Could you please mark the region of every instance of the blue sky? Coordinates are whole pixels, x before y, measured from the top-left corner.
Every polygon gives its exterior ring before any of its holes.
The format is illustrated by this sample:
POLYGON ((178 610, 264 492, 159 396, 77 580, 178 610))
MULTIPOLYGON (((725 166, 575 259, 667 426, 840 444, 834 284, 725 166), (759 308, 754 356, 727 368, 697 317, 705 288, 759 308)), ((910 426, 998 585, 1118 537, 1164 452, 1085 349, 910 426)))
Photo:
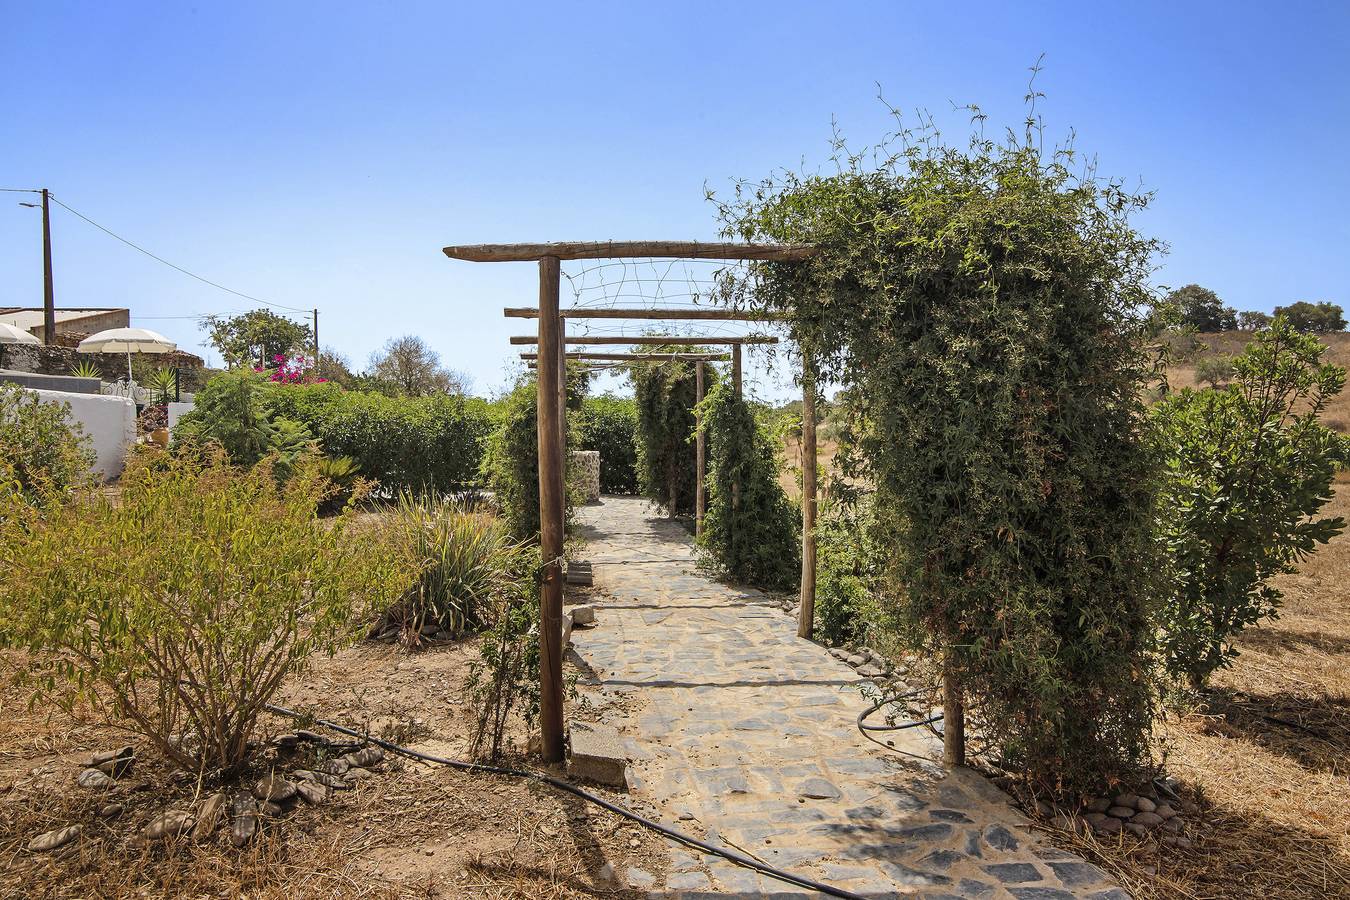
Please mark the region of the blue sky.
MULTIPOLYGON (((292 307, 321 309, 321 337, 360 365, 389 336, 417 332, 485 393, 503 383, 509 336, 525 324, 502 319, 500 307, 536 302, 534 267, 451 262, 438 249, 448 243, 575 239, 714 238, 717 224, 702 191, 785 166, 814 168, 826 159, 832 118, 858 144, 876 140, 890 125, 875 84, 900 108, 929 108, 954 137, 966 132, 951 104, 979 103, 997 124, 1020 121, 1028 66, 1045 53, 1039 86, 1050 138, 1076 128, 1079 148, 1098 154, 1101 172, 1139 181, 1159 196, 1138 225, 1171 245, 1159 283, 1203 283, 1237 308, 1267 310, 1296 299, 1350 301, 1350 5, 1343 3, 920 3, 524 4, 232 2, 228 4, 0 2, 0 187, 47 187, 77 210, 183 267, 233 288, 292 307)), ((53 214, 57 305, 127 305, 134 320, 196 348, 202 332, 185 315, 243 310, 251 305, 149 260, 59 209, 53 214)), ((36 305, 42 300, 39 217, 0 198, 0 305, 36 305)), ((778 395, 783 377, 765 373, 761 391, 778 395)))

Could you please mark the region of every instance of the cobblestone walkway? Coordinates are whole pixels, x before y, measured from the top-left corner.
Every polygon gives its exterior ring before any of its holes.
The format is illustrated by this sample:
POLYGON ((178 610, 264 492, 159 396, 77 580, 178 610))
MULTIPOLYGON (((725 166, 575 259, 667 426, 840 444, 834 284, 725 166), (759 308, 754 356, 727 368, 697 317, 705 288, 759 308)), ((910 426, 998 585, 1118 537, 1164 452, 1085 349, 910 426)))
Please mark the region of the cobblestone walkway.
MULTIPOLYGON (((1000 791, 972 771, 944 769, 936 741, 915 729, 889 735, 908 756, 888 752, 861 737, 854 724, 863 705, 857 673, 816 644, 795 637, 795 621, 756 592, 731 589, 697 574, 690 538, 681 527, 659 517, 640 499, 608 497, 577 512, 598 588, 595 627, 573 633, 573 645, 586 676, 580 680, 583 694, 627 694, 633 714, 613 721, 625 739, 638 779, 634 793, 660 807, 664 819, 702 838, 734 847, 776 866, 871 897, 1129 900, 1098 868, 1038 841, 1000 791)), ((800 890, 721 860, 674 847, 663 884, 638 867, 626 873, 629 883, 659 897, 806 897, 800 890)))

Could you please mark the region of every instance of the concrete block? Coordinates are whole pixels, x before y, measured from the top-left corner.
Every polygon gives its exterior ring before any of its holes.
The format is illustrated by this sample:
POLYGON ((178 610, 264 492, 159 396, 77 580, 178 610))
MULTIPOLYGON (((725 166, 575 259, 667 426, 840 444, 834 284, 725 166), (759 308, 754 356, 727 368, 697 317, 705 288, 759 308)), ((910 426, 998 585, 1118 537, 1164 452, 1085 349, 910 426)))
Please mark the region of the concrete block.
POLYGON ((624 789, 627 785, 627 757, 621 737, 615 728, 596 724, 575 722, 571 729, 571 752, 568 759, 567 770, 569 777, 588 779, 608 786, 624 789))

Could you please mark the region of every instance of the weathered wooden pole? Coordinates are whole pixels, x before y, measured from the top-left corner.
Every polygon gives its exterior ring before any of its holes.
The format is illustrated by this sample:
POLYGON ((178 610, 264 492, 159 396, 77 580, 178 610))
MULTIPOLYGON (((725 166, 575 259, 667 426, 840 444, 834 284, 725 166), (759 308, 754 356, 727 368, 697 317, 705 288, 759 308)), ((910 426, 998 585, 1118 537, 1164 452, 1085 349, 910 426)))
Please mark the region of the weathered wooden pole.
POLYGON ((540 279, 539 358, 537 393, 537 417, 541 552, 543 564, 540 598, 540 719, 543 760, 556 763, 563 759, 564 737, 561 626, 563 584, 562 561, 564 534, 564 481, 559 380, 562 374, 563 332, 559 316, 560 262, 555 256, 539 259, 540 279))
POLYGON ((741 345, 732 345, 732 374, 733 386, 735 394, 738 400, 742 398, 742 350, 741 345))
POLYGON ((943 724, 944 762, 952 766, 965 766, 965 747, 964 708, 959 676, 952 662, 948 659, 944 661, 943 684, 943 724))
MULTIPOLYGON (((559 377, 558 393, 559 397, 559 419, 562 451, 564 455, 564 483, 566 483, 567 441, 568 428, 567 421, 568 416, 567 401, 568 377, 565 344, 562 344, 562 351, 558 355, 559 377)), ((565 335, 565 321, 560 315, 558 323, 560 335, 565 335)))
POLYGON ((705 363, 697 360, 695 364, 696 396, 696 439, 695 443, 696 467, 696 537, 702 537, 706 507, 705 492, 705 474, 706 440, 703 428, 701 405, 705 394, 705 363))
POLYGON ((815 365, 809 355, 804 355, 802 382, 803 386, 803 414, 801 440, 802 500, 802 560, 798 636, 810 639, 813 634, 816 575, 817 459, 816 415, 815 410, 816 388, 815 365))

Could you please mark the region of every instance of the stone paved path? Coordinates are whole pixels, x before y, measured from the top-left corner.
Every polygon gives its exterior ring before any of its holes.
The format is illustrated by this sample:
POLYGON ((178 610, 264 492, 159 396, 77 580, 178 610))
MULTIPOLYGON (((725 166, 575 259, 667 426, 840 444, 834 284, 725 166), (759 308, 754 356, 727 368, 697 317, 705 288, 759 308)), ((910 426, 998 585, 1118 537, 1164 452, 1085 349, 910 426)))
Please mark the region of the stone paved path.
MULTIPOLYGON (((864 705, 856 672, 814 643, 795 637, 795 621, 756 592, 732 589, 697 574, 689 535, 635 498, 609 498, 578 510, 581 535, 589 541, 583 556, 594 564, 596 585, 607 595, 596 600, 596 626, 572 633, 583 693, 626 694, 634 713, 613 722, 624 735, 638 777, 635 794, 658 805, 665 820, 701 838, 740 849, 769 863, 871 897, 1129 900, 1097 867, 1040 842, 1002 793, 975 772, 943 768, 937 742, 914 729, 890 735, 909 757, 889 752, 862 738, 854 723, 864 705)), ((659 897, 723 896, 784 898, 809 896, 798 889, 712 857, 673 847, 664 884, 653 882, 646 870, 629 870, 629 882, 659 897)))

